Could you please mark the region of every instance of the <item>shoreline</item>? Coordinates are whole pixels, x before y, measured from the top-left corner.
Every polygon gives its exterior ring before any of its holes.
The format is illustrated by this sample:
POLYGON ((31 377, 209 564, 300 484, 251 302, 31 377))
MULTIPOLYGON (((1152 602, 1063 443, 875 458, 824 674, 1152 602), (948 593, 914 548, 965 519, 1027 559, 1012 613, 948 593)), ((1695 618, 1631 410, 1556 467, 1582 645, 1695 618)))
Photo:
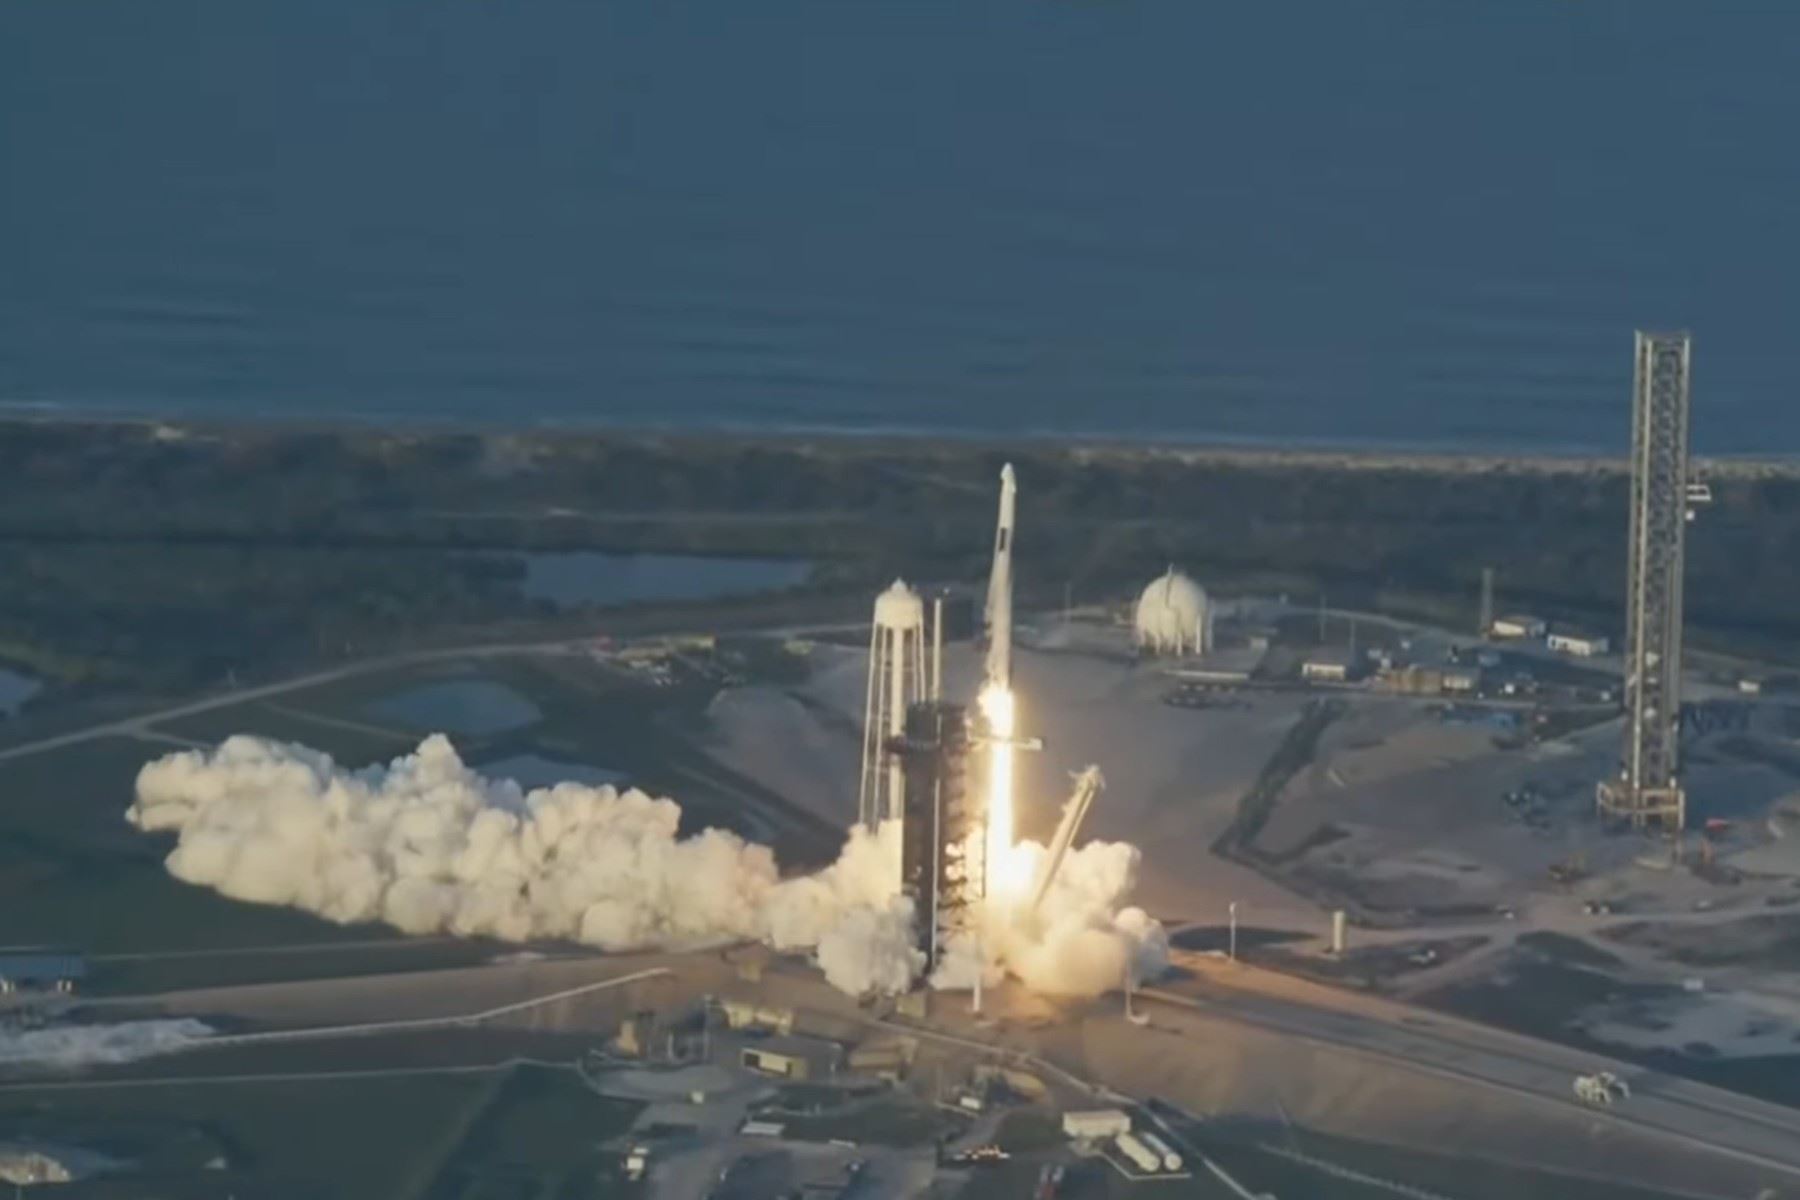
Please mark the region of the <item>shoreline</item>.
MULTIPOLYGON (((1189 434, 1152 435, 1025 431, 1010 435, 879 428, 782 428, 766 431, 732 428, 553 423, 506 424, 455 419, 329 419, 272 415, 238 418, 59 412, 33 414, 0 408, 0 438, 15 429, 142 429, 167 440, 316 436, 407 441, 463 437, 505 442, 570 442, 633 444, 671 449, 740 450, 765 448, 821 454, 860 451, 902 451, 916 454, 1063 453, 1078 464, 1115 465, 1158 462, 1197 467, 1209 465, 1341 470, 1388 470, 1440 474, 1626 474, 1628 450, 1605 454, 1589 450, 1484 450, 1380 443, 1335 444, 1297 439, 1284 443, 1189 434)), ((1742 480, 1800 478, 1800 452, 1789 454, 1691 454, 1692 466, 1714 478, 1742 480)))

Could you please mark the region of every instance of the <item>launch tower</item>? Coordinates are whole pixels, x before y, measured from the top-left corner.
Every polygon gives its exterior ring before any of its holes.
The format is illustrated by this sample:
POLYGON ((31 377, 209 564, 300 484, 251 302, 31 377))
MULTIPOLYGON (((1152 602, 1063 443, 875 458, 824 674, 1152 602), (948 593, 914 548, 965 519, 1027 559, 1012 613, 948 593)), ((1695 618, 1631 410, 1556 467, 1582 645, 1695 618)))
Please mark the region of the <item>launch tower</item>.
POLYGON ((890 744, 903 765, 904 799, 901 851, 901 891, 914 899, 920 949, 927 955, 928 970, 937 964, 951 937, 975 931, 985 894, 985 798, 969 787, 971 741, 967 710, 937 700, 915 703, 906 715, 904 735, 890 744))
POLYGON ((1625 723, 1619 774, 1597 786, 1597 803, 1602 818, 1625 821, 1638 830, 1654 824, 1678 831, 1685 825, 1685 793, 1679 781, 1680 693, 1685 532, 1687 517, 1691 338, 1685 333, 1636 334, 1636 344, 1624 688, 1625 723))

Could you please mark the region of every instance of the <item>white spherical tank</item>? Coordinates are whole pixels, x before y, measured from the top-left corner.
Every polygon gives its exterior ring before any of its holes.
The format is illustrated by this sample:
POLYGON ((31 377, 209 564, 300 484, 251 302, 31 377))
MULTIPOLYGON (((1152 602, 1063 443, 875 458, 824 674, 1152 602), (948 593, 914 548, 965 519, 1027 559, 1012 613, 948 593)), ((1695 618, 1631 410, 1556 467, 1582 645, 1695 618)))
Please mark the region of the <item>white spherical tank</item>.
POLYGON ((1171 566, 1166 574, 1151 582, 1142 592, 1137 605, 1134 626, 1135 639, 1139 647, 1156 654, 1204 653, 1212 648, 1212 612, 1207 594, 1199 584, 1171 566))

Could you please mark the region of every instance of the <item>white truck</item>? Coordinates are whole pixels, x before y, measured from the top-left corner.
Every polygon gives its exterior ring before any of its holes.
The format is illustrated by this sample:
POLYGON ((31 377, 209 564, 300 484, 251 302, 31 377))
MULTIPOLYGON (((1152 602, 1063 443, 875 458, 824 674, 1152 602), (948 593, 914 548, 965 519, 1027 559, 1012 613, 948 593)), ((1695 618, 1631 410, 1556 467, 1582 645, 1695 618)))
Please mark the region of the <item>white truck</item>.
POLYGON ((1628 1099, 1630 1095, 1629 1086, 1612 1072, 1602 1071, 1592 1074, 1580 1075, 1575 1078, 1573 1086, 1575 1094, 1583 1103, 1599 1107, 1607 1107, 1618 1101, 1628 1099))

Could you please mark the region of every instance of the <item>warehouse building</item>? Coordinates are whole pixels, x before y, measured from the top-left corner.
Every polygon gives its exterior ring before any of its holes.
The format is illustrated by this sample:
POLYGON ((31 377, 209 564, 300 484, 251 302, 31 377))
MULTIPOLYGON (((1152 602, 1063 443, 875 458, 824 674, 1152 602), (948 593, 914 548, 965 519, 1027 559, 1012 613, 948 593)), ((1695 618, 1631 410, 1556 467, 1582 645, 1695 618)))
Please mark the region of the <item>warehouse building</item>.
POLYGON ((1560 631, 1550 633, 1547 638, 1547 645, 1549 649, 1579 657, 1593 657, 1606 654, 1609 649, 1609 639, 1603 636, 1594 635, 1573 631, 1560 631))
POLYGON ((85 957, 74 953, 46 949, 19 948, 0 950, 0 994, 37 991, 70 994, 86 976, 87 970, 85 957))
POLYGON ((1311 653, 1301 664, 1301 678, 1311 682, 1346 682, 1356 677, 1358 664, 1354 656, 1344 649, 1324 648, 1311 653))
POLYGON ((1522 614, 1512 614, 1495 618, 1488 631, 1492 637, 1504 639, 1542 639, 1548 630, 1547 622, 1538 617, 1522 614))
POLYGON ((827 1078, 835 1074, 842 1058, 842 1048, 835 1042, 800 1036, 782 1036, 759 1041, 742 1047, 740 1062, 745 1069, 780 1078, 795 1080, 827 1078))

